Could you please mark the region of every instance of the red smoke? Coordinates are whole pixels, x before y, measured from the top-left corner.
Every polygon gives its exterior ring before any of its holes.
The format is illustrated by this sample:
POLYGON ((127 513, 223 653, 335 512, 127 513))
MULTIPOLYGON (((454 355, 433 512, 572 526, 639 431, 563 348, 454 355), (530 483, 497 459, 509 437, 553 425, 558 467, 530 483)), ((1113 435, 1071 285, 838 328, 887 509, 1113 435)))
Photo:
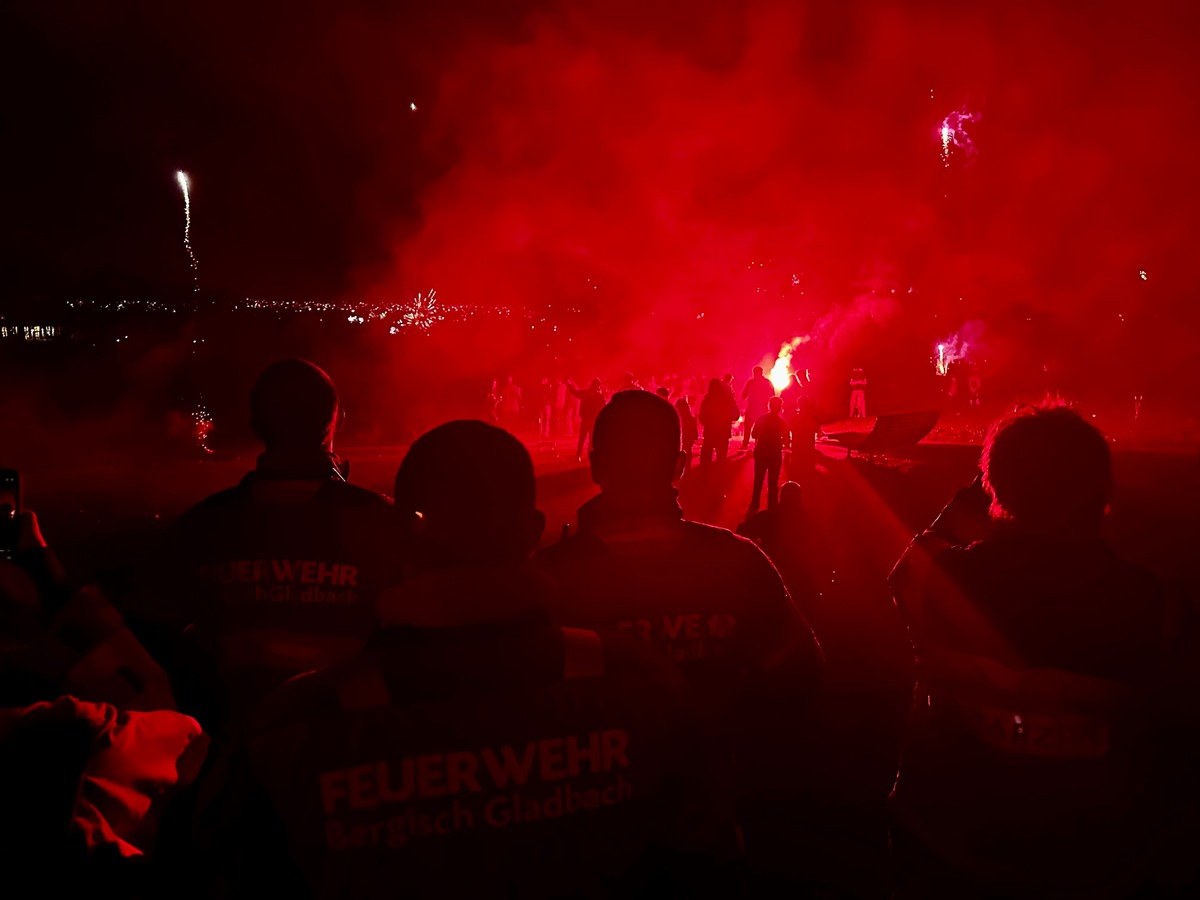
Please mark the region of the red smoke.
MULTIPOLYGON (((395 295, 435 287, 443 299, 530 307, 537 315, 571 305, 590 322, 577 355, 657 372, 687 362, 701 367, 750 366, 793 335, 812 333, 817 351, 848 366, 851 357, 927 356, 932 342, 975 318, 995 332, 1008 320, 1028 320, 1038 342, 1070 346, 1080 372, 1136 340, 1117 315, 1149 321, 1156 313, 1136 272, 1179 253, 1186 230, 1176 188, 1197 176, 1158 168, 1197 144, 1194 123, 1168 114, 1191 102, 1175 72, 1181 50, 1153 46, 1164 17, 1144 8, 1135 22, 1105 22, 1030 6, 917 15, 887 4, 762 4, 692 6, 651 14, 632 4, 571 4, 530 13, 516 39, 469 38, 437 63, 437 94, 423 106, 425 154, 455 159, 420 197, 420 226, 397 230, 389 266, 362 275, 370 292, 395 295), (971 128, 978 156, 942 166, 939 124, 964 102, 982 114, 971 128)), ((1163 280, 1188 284, 1192 273, 1175 271, 1163 280)), ((997 333, 994 347, 1027 338, 997 333)))

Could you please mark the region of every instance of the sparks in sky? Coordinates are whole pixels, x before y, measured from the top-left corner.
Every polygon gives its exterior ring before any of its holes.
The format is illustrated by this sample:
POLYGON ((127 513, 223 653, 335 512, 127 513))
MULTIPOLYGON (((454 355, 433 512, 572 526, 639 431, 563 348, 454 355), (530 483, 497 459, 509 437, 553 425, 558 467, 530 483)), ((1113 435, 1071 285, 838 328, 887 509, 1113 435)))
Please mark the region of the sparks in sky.
POLYGON ((957 150, 964 153, 968 161, 975 155, 975 147, 965 125, 979 121, 979 114, 968 110, 964 107, 952 112, 944 118, 940 130, 941 143, 942 147, 941 154, 944 167, 949 167, 952 150, 957 150))
POLYGON ((184 246, 189 259, 189 263, 192 270, 193 284, 193 290, 198 292, 198 264, 190 242, 190 228, 191 224, 190 211, 190 183, 187 175, 184 171, 180 170, 175 174, 183 194, 185 218, 184 241, 184 246))
POLYGON ((427 332, 435 323, 443 321, 445 317, 438 303, 435 290, 432 289, 426 293, 419 293, 406 305, 401 309, 398 324, 406 328, 413 328, 427 332))

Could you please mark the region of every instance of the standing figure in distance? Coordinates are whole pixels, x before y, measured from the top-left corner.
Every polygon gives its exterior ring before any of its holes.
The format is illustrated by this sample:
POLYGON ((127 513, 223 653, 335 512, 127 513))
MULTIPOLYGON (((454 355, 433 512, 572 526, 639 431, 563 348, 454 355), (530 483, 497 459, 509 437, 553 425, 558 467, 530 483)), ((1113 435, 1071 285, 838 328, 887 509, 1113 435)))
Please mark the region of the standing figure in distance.
POLYGON ((674 405, 680 419, 682 442, 682 450, 686 457, 683 470, 685 474, 689 470, 694 453, 694 445, 699 436, 696 416, 692 414, 686 397, 679 397, 674 405))
POLYGON ((741 398, 745 401, 745 414, 742 450, 748 447, 752 434, 753 427, 760 417, 766 413, 768 408, 768 401, 775 396, 774 386, 770 380, 765 377, 761 366, 755 366, 753 370, 753 374, 744 387, 741 398))
POLYGON ((968 406, 978 408, 980 404, 981 378, 979 374, 978 365, 973 362, 970 365, 968 380, 968 387, 969 393, 968 406))
POLYGON ((567 388, 573 396, 579 400, 580 418, 581 419, 577 445, 577 460, 582 462, 584 449, 590 437, 597 416, 605 404, 605 399, 601 389, 601 382, 599 378, 594 378, 587 389, 577 389, 571 380, 567 380, 567 388))
POLYGON ((852 371, 850 382, 850 410, 849 414, 851 418, 866 417, 865 392, 867 381, 864 371, 861 367, 855 367, 852 371))
POLYGON ((768 404, 768 412, 760 416, 753 424, 753 436, 755 440, 753 490, 749 508, 752 513, 759 508, 762 488, 765 476, 768 491, 767 504, 768 509, 774 509, 778 500, 778 480, 781 467, 783 450, 791 444, 791 432, 789 424, 781 415, 783 403, 781 398, 772 396, 768 404))
POLYGON ((731 393, 721 381, 713 378, 709 384, 709 389, 701 403, 698 418, 703 428, 703 438, 700 463, 702 467, 706 466, 712 461, 714 453, 717 461, 722 461, 727 458, 733 423, 741 414, 731 393))
POLYGON ((553 389, 552 433, 555 438, 571 434, 572 430, 566 416, 567 386, 561 377, 560 377, 554 380, 553 389))
POLYGON ((519 429, 522 401, 522 392, 520 387, 514 383, 513 375, 506 378, 506 382, 501 391, 501 402, 500 415, 501 421, 505 427, 514 431, 519 429))

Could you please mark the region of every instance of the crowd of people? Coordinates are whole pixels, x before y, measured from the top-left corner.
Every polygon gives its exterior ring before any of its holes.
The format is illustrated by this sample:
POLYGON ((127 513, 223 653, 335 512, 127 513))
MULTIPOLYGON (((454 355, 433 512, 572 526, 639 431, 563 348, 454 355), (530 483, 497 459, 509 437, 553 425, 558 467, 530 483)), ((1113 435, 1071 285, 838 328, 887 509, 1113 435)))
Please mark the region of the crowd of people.
MULTIPOLYGON (((62 572, 29 510, 11 511, 12 551, 0 564, 4 670, 0 738, 7 872, 30 871, 44 893, 66 886, 119 896, 442 897, 675 896, 1157 896, 1196 888, 1189 720, 1178 663, 1181 612, 1151 573, 1120 561, 1100 536, 1113 478, 1106 438, 1070 409, 1026 409, 992 425, 978 475, 909 546, 889 579, 914 647, 918 675, 894 791, 864 798, 843 788, 827 718, 860 714, 825 702, 822 643, 786 587, 788 530, 805 515, 796 483, 778 484, 782 452, 809 453, 816 423, 803 401, 788 408, 758 368, 738 398, 728 379, 712 379, 696 411, 676 386, 628 384, 606 397, 600 386, 543 380, 535 405, 549 433, 575 438, 598 491, 578 511, 576 532, 546 544, 532 458, 523 443, 495 422, 450 421, 417 438, 400 463, 390 498, 351 484, 334 448, 339 396, 327 373, 300 359, 268 366, 250 392, 251 419, 264 451, 240 484, 198 502, 148 548, 135 588, 117 604, 62 572), (725 457, 739 416, 754 447, 753 512, 744 536, 687 518, 676 489, 702 431, 701 467, 725 457), (567 396, 578 400, 578 423, 566 416, 567 396)), ((496 387, 498 423, 510 424, 527 403, 511 380, 496 387)))
POLYGON ((769 398, 778 397, 786 423, 816 434, 816 423, 809 380, 796 374, 784 392, 779 392, 758 365, 738 393, 732 372, 713 379, 675 375, 650 376, 643 385, 631 372, 624 373, 616 390, 607 390, 601 378, 593 378, 585 389, 578 386, 572 379, 543 377, 529 394, 509 376, 494 381, 487 398, 491 421, 518 435, 536 435, 539 441, 575 440, 576 457, 581 463, 598 413, 615 393, 640 389, 672 402, 680 417, 684 452, 691 458, 703 435, 700 460, 703 464, 727 458, 734 435, 740 428, 742 452, 748 450, 757 423, 768 411, 769 398))

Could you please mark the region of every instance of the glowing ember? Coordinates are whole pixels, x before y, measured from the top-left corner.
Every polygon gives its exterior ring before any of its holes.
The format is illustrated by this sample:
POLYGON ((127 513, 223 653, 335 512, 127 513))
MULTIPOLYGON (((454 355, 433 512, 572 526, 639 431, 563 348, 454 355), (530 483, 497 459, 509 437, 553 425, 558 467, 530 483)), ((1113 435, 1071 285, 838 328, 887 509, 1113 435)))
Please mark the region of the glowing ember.
POLYGON ((964 152, 968 161, 975 155, 975 148, 971 138, 964 125, 978 121, 980 115, 962 108, 954 111, 947 115, 943 121, 940 130, 942 149, 941 155, 944 166, 949 168, 952 149, 964 152))
POLYGON ((798 347, 810 340, 808 335, 796 337, 789 341, 782 344, 776 360, 771 370, 769 378, 776 391, 782 391, 790 385, 792 378, 792 370, 791 365, 793 354, 798 347))
POLYGON ((214 427, 214 423, 201 398, 192 414, 194 428, 193 432, 198 448, 208 455, 214 452, 208 444, 214 427))
POLYGON ((177 181, 183 193, 185 218, 184 241, 185 250, 188 256, 193 278, 193 290, 198 292, 198 264, 190 242, 190 227, 191 223, 190 212, 190 183, 187 174, 180 169, 176 174, 177 181))

